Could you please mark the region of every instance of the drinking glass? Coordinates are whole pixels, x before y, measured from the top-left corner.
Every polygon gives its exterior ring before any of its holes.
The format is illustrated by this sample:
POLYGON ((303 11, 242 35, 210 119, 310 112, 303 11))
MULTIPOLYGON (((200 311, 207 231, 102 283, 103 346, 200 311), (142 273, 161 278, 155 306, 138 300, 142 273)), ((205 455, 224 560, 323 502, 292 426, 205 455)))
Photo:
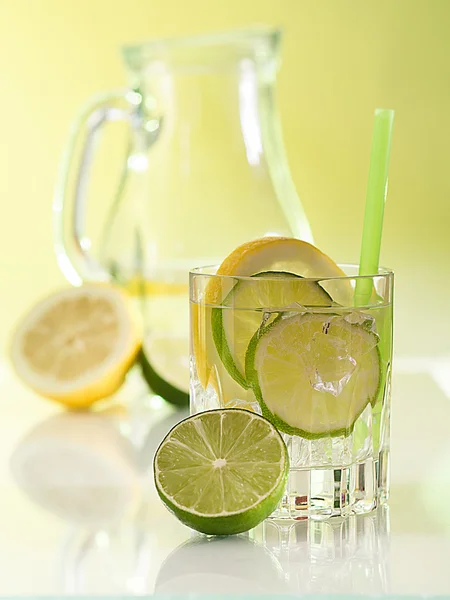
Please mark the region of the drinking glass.
POLYGON ((264 415, 279 429, 287 446, 290 460, 290 473, 284 497, 273 517, 295 519, 304 517, 323 518, 369 512, 388 500, 389 489, 390 383, 391 379, 393 272, 381 267, 376 275, 365 276, 372 286, 372 293, 366 306, 355 306, 355 289, 358 278, 358 265, 340 265, 346 276, 331 278, 302 278, 284 273, 269 273, 251 277, 216 276, 216 267, 195 268, 190 274, 191 338, 191 412, 231 407, 247 409, 264 415))

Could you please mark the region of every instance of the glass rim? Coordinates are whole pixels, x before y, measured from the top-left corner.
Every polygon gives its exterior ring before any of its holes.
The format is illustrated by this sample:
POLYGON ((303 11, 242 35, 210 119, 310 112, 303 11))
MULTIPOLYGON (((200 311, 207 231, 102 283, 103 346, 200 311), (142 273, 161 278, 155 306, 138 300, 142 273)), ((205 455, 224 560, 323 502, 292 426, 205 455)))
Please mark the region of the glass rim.
MULTIPOLYGON (((217 269, 220 265, 208 265, 194 268, 189 270, 189 277, 198 276, 208 278, 219 278, 224 280, 243 281, 276 281, 280 283, 287 281, 291 281, 290 278, 274 277, 267 276, 255 278, 254 276, 232 275, 226 275, 204 272, 207 270, 217 269)), ((316 282, 325 281, 358 280, 380 278, 390 278, 394 276, 394 271, 386 267, 379 267, 378 273, 363 275, 353 275, 331 276, 301 277, 305 281, 316 282)), ((341 268, 354 268, 358 269, 360 265, 353 263, 338 263, 337 266, 341 268)))
POLYGON ((178 36, 170 36, 158 38, 152 38, 138 42, 123 45, 121 50, 125 60, 130 60, 143 53, 147 56, 153 55, 156 57, 170 53, 172 49, 175 51, 218 46, 224 45, 229 46, 245 46, 247 43, 251 45, 258 42, 271 42, 276 46, 280 41, 282 34, 282 28, 274 26, 264 25, 255 25, 244 28, 239 28, 215 32, 204 33, 196 35, 178 36))

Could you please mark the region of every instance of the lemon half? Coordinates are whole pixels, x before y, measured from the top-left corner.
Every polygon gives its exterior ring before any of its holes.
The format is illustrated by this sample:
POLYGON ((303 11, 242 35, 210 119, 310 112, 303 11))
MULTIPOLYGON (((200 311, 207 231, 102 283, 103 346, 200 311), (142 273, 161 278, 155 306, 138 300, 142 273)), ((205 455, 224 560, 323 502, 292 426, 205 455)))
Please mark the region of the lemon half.
POLYGON ((132 307, 131 301, 127 294, 117 287, 103 284, 86 284, 78 288, 70 288, 56 293, 46 298, 33 307, 19 324, 13 336, 11 347, 11 360, 20 379, 39 394, 73 408, 82 408, 114 393, 121 385, 141 346, 141 327, 132 307))

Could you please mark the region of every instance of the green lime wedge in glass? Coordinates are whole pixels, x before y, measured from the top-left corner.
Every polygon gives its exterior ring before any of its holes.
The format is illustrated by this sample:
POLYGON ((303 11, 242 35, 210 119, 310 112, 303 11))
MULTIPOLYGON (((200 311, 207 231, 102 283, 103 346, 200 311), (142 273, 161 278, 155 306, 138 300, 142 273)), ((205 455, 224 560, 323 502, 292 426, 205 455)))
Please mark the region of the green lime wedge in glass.
POLYGON ((353 323, 352 315, 335 315, 312 313, 305 313, 283 318, 281 315, 276 321, 256 333, 250 342, 246 358, 246 374, 264 415, 282 432, 310 439, 332 436, 348 435, 353 429, 356 420, 368 404, 376 400, 381 382, 380 356, 378 346, 379 336, 363 325, 353 323))
POLYGON ((266 518, 275 510, 284 492, 289 468, 289 462, 286 447, 277 429, 263 417, 245 410, 230 408, 199 413, 180 422, 168 433, 155 454, 154 463, 154 475, 157 492, 168 509, 182 522, 193 529, 210 535, 229 535, 246 531, 254 527, 266 518))
POLYGON ((213 339, 220 358, 231 377, 244 388, 250 388, 245 375, 245 357, 249 343, 255 333, 259 329, 264 318, 270 317, 270 312, 274 316, 280 311, 292 306, 331 306, 335 303, 326 291, 316 282, 306 280, 300 276, 289 272, 273 271, 266 271, 254 275, 250 278, 239 280, 223 302, 223 308, 213 308, 211 318, 213 339), (286 281, 280 282, 281 278, 286 281))

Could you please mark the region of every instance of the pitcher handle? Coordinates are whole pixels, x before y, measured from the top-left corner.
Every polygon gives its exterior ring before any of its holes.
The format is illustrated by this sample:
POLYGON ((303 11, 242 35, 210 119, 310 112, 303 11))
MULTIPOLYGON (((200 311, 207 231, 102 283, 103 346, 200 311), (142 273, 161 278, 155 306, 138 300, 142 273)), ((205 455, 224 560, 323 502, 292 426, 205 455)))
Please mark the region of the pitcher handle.
POLYGON ((94 151, 94 146, 97 136, 104 125, 109 122, 126 120, 134 127, 138 116, 136 105, 140 104, 141 95, 128 89, 118 89, 93 96, 83 108, 71 126, 67 143, 63 153, 58 174, 53 203, 53 219, 54 247, 59 266, 67 279, 74 285, 80 285, 83 281, 92 280, 108 281, 112 278, 107 271, 89 252, 91 243, 85 232, 86 193, 94 151), (84 125, 87 129, 86 138, 82 149, 72 195, 69 188, 69 175, 72 167, 76 144, 84 125), (124 101, 128 105, 125 109, 114 105, 124 101))

